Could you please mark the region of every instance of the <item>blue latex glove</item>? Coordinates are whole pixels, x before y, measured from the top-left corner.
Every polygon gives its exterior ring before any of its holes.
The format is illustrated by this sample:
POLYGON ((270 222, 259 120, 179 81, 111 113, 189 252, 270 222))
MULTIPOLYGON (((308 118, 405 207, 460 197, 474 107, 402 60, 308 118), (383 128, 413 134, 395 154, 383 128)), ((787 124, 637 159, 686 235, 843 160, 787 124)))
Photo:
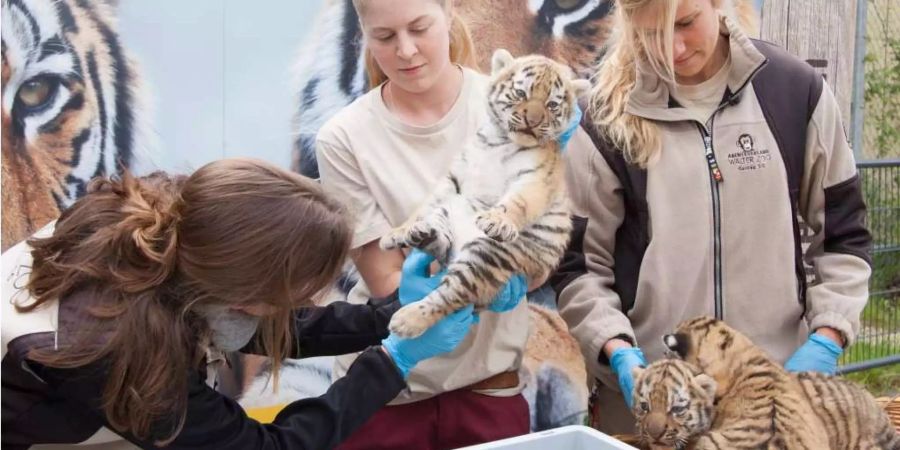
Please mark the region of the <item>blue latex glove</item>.
POLYGON ((442 319, 420 336, 412 339, 402 339, 392 333, 382 341, 382 345, 396 364, 404 379, 408 377, 409 371, 420 361, 454 350, 465 337, 474 321, 473 306, 470 305, 453 313, 442 319))
POLYGON ((636 366, 644 367, 648 364, 641 350, 636 347, 621 347, 612 352, 610 359, 610 365, 618 380, 619 385, 626 403, 631 410, 633 404, 633 397, 634 381, 632 371, 636 366))
POLYGON ((488 308, 491 311, 499 313, 505 312, 515 308, 527 292, 528 286, 524 274, 514 274, 494 298, 488 308))
POLYGON ((785 369, 791 372, 813 371, 829 375, 835 374, 837 367, 837 362, 843 351, 839 345, 827 337, 813 333, 803 345, 798 348, 785 364, 785 369))
POLYGON ((559 136, 558 141, 561 151, 564 151, 569 141, 579 127, 582 117, 582 112, 577 103, 575 103, 572 116, 565 131, 559 136))
POLYGON ((446 269, 432 276, 429 273, 429 266, 435 259, 433 256, 419 249, 413 249, 406 258, 402 266, 401 277, 398 294, 400 303, 404 306, 411 303, 422 299, 438 287, 443 277, 446 273, 446 269))
MULTIPOLYGON (((401 273, 401 277, 398 295, 401 305, 405 306, 409 304, 422 299, 438 287, 447 272, 446 268, 434 275, 429 275, 429 267, 435 259, 433 256, 419 249, 413 249, 403 262, 401 273)), ((480 319, 476 313, 474 316, 474 323, 478 323, 480 319)))

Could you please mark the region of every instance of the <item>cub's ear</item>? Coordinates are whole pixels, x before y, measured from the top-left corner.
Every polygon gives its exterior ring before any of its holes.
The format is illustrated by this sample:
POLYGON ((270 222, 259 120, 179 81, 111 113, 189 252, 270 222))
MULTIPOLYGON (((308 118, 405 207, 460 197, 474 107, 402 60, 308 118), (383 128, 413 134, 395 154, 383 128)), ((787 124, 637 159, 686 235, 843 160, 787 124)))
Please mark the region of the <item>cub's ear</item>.
POLYGON ((674 334, 668 334, 663 336, 663 341, 664 345, 667 350, 667 355, 674 356, 684 360, 687 356, 689 348, 689 337, 682 333, 676 333, 674 334))
POLYGON ((502 48, 498 48, 494 53, 492 57, 492 75, 495 75, 499 72, 507 67, 512 63, 514 59, 510 52, 502 48))
POLYGON ((717 383, 713 378, 706 374, 701 373, 695 376, 693 380, 698 386, 712 398, 714 399, 717 388, 717 383))
POLYGON ((580 79, 576 79, 572 81, 575 92, 576 97, 580 98, 588 94, 592 86, 591 82, 588 80, 580 79))

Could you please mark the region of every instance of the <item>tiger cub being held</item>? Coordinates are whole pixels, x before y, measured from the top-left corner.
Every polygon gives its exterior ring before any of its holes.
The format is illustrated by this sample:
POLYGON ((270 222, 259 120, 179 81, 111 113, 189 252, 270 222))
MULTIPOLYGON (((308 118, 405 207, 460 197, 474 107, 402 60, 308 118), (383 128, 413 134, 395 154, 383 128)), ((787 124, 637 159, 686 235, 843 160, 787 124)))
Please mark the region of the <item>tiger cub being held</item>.
POLYGON ((590 88, 587 80, 573 80, 571 69, 548 58, 536 55, 514 58, 506 50, 500 49, 493 54, 491 78, 487 94, 487 114, 476 135, 465 144, 459 156, 455 158, 446 177, 440 181, 428 200, 403 224, 381 238, 381 248, 418 247, 433 255, 448 270, 439 287, 422 300, 403 307, 393 315, 389 327, 396 334, 406 337, 418 336, 443 317, 471 303, 479 307, 486 306, 514 273, 523 273, 531 280, 541 280, 555 268, 568 243, 571 226, 565 193, 563 157, 558 139, 573 119, 578 95, 590 88))
POLYGON ((682 448, 689 442, 686 448, 703 449, 876 449, 900 450, 900 437, 887 416, 868 392, 847 380, 811 372, 789 373, 772 360, 747 337, 720 321, 706 316, 680 323, 675 333, 663 337, 666 348, 689 364, 673 361, 669 365, 683 367, 679 370, 664 371, 652 366, 643 371, 637 370, 634 410, 639 426, 648 442, 682 448), (703 416, 692 411, 709 411, 713 407, 714 413, 703 416), (691 382, 700 385, 703 389, 688 389, 691 382), (708 395, 710 389, 715 392, 714 398, 708 395), (712 385, 704 376, 713 378, 712 385))

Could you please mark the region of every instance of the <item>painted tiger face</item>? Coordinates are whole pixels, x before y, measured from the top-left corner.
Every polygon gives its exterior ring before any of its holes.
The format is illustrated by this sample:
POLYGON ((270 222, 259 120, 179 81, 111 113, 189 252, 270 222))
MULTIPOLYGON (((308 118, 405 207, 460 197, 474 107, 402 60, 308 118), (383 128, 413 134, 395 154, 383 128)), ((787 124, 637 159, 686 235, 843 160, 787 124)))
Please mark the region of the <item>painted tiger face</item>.
POLYGON ((646 369, 637 367, 634 371, 635 383, 633 412, 637 420, 637 430, 642 441, 647 443, 652 447, 685 448, 690 438, 708 430, 714 417, 714 406, 716 383, 712 378, 702 373, 696 366, 677 359, 664 359, 650 364, 646 369))
POLYGON ((572 80, 571 72, 569 68, 546 57, 534 55, 514 59, 508 51, 500 49, 495 52, 492 62, 492 75, 488 97, 491 115, 501 129, 509 130, 514 141, 522 145, 542 144, 558 137, 566 128, 571 120, 578 96, 590 89, 590 83, 585 80, 572 80))
POLYGON ((136 82, 133 68, 125 56, 111 21, 113 10, 105 1, 47 0, 2 0, 2 7, 2 250, 7 249, 53 219, 84 192, 86 184, 92 177, 109 173, 128 166, 132 161, 133 96, 132 89, 136 82))
POLYGON ((579 78, 589 78, 602 54, 602 47, 610 32, 612 0, 455 0, 454 4, 457 11, 467 24, 473 36, 481 67, 490 67, 490 56, 497 48, 505 48, 515 55, 540 54, 565 64, 574 70, 579 78))

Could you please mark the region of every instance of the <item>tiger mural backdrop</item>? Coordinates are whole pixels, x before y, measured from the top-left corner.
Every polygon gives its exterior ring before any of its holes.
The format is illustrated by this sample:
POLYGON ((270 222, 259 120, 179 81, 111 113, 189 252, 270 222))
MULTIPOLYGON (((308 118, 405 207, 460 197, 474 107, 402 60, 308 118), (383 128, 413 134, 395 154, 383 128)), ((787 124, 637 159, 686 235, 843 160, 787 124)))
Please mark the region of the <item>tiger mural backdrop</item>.
POLYGON ((143 123, 143 97, 140 77, 134 62, 120 44, 115 21, 115 0, 2 0, 2 237, 2 251, 24 239, 59 215, 60 211, 84 193, 87 182, 93 177, 117 172, 134 166, 139 156, 137 133, 143 123))

